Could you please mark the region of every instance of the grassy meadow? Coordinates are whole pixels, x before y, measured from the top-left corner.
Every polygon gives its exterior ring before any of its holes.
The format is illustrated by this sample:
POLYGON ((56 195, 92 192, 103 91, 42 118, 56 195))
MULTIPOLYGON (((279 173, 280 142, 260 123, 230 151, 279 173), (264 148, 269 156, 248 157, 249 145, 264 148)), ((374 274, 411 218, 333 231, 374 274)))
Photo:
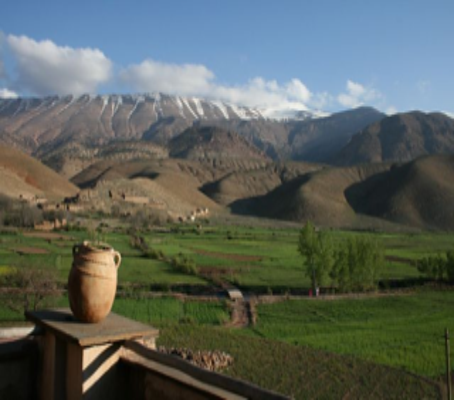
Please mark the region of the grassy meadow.
MULTIPOLYGON (((310 287, 310 283, 304 272, 303 261, 297 250, 297 240, 299 231, 295 229, 272 229, 232 226, 208 226, 200 230, 190 226, 176 226, 164 231, 147 231, 139 233, 152 249, 162 251, 168 259, 179 254, 184 254, 194 261, 202 273, 198 276, 190 275, 176 271, 168 262, 144 258, 139 250, 132 247, 130 243, 130 235, 124 232, 108 232, 102 234, 102 239, 110 244, 122 254, 122 264, 119 270, 119 285, 159 285, 170 288, 174 285, 207 285, 211 283, 204 278, 208 272, 247 290, 258 291, 272 290, 278 292, 289 290, 305 290, 310 287)), ((59 238, 49 239, 31 236, 28 232, 0 233, 0 275, 4 268, 18 267, 47 268, 55 270, 62 285, 65 283, 71 266, 73 244, 91 236, 85 231, 71 231, 58 234, 59 238), (26 249, 38 250, 29 254, 26 249)), ((418 259, 429 254, 446 251, 454 247, 454 236, 446 234, 394 234, 376 233, 370 235, 382 242, 386 250, 387 261, 381 276, 382 280, 401 280, 418 278, 420 275, 413 263, 418 259)), ((353 235, 365 235, 357 232, 331 231, 335 245, 353 235)))
POLYGON ((447 327, 454 333, 454 290, 433 291, 424 289, 413 293, 384 297, 318 301, 308 300, 290 300, 272 304, 261 304, 258 308, 258 320, 256 326, 241 332, 259 337, 283 341, 295 345, 320 349, 330 352, 352 356, 382 364, 400 368, 421 375, 434 378, 442 375, 445 370, 445 349, 444 332, 447 327))

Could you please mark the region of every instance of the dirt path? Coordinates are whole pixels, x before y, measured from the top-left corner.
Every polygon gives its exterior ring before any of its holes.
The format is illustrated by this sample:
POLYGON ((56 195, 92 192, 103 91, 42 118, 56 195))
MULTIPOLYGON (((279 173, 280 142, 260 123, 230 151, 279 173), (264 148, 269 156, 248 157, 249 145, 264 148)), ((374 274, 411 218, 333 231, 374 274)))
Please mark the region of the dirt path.
POLYGON ((48 254, 48 252, 46 249, 31 247, 17 247, 12 250, 21 255, 34 254, 48 254))
POLYGON ((257 318, 256 313, 256 306, 257 300, 255 297, 251 298, 248 297, 244 298, 238 298, 230 302, 231 310, 231 316, 230 320, 226 325, 226 326, 238 328, 245 328, 249 326, 255 325, 255 323, 257 318))
POLYGON ((238 299, 232 302, 231 317, 230 321, 227 325, 231 327, 240 328, 244 328, 250 325, 250 321, 249 314, 248 305, 247 301, 238 299))
POLYGON ((75 240, 75 238, 74 237, 58 233, 50 232, 44 232, 32 231, 30 232, 24 232, 22 235, 26 237, 39 238, 39 239, 50 240, 75 240))

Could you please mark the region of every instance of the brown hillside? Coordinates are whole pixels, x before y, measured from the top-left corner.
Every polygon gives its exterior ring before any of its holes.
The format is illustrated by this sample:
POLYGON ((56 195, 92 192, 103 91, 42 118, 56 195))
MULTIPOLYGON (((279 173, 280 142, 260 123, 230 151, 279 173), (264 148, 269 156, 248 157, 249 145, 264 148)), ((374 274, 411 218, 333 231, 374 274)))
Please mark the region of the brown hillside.
POLYGON ((0 188, 1 193, 13 198, 17 198, 21 195, 25 197, 29 197, 36 196, 59 200, 64 197, 75 195, 78 191, 77 187, 37 160, 13 148, 2 145, 0 145, 0 179, 1 183, 0 188))
POLYGON ((374 176, 358 184, 351 187, 345 192, 350 203, 358 212, 386 219, 391 221, 419 227, 426 228, 448 230, 454 230, 454 156, 427 156, 406 164, 394 167, 385 173, 374 176))
POLYGON ((282 184, 304 174, 321 169, 321 165, 299 162, 288 162, 284 163, 270 163, 247 170, 236 170, 227 174, 220 179, 210 183, 202 187, 202 191, 217 202, 224 205, 228 205, 238 200, 252 198, 266 194, 282 184))
POLYGON ((151 142, 127 141, 120 142, 113 142, 100 146, 87 146, 81 143, 70 142, 46 153, 40 154, 34 154, 38 157, 47 165, 69 180, 70 179, 91 165, 103 160, 112 160, 125 161, 139 159, 159 159, 168 157, 168 151, 164 148, 151 142))
POLYGON ((427 114, 420 112, 411 112, 391 116, 371 125, 358 134, 354 135, 352 139, 331 161, 337 165, 350 165, 374 162, 408 162, 422 155, 437 154, 454 154, 454 120, 441 113, 433 113, 427 114))
POLYGON ((389 169, 389 165, 376 165, 364 167, 330 168, 300 176, 280 186, 268 194, 253 200, 236 202, 232 206, 232 211, 247 212, 252 212, 259 216, 304 222, 309 220, 319 225, 334 227, 351 227, 358 228, 380 226, 380 221, 375 221, 371 218, 365 218, 358 216, 347 200, 344 193, 347 188, 370 177, 389 169))
POLYGON ((118 195, 124 193, 128 196, 142 196, 148 198, 151 204, 174 214, 184 214, 192 211, 197 208, 206 207, 213 211, 220 209, 219 205, 198 190, 202 183, 212 178, 211 172, 198 163, 188 162, 181 160, 167 159, 163 160, 148 160, 132 161, 121 163, 116 160, 105 161, 94 164, 73 178, 73 182, 83 188, 99 191, 104 195, 109 191, 118 195))
POLYGON ((310 220, 319 225, 333 227, 343 227, 364 229, 375 228, 386 229, 404 225, 415 228, 445 230, 454 230, 454 156, 437 155, 424 157, 402 165, 386 163, 340 168, 330 168, 300 176, 279 186, 267 194, 253 198, 234 201, 230 206, 233 212, 301 222, 310 220))
POLYGON ((229 159, 262 160, 269 160, 267 156, 246 140, 236 133, 219 128, 211 127, 192 127, 170 141, 168 145, 171 157, 195 160, 224 160, 229 159))

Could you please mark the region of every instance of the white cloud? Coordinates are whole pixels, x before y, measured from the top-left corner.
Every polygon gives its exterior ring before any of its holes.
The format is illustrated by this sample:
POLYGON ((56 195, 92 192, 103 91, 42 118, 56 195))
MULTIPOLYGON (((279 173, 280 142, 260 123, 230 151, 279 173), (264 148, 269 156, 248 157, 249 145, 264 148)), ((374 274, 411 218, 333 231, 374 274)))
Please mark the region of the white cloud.
POLYGON ((6 88, 1 88, 0 91, 0 98, 17 98, 18 96, 18 94, 13 91, 10 90, 6 88))
POLYGON ((151 92, 155 91, 169 94, 192 95, 196 93, 204 95, 209 92, 211 82, 214 77, 213 73, 203 65, 191 64, 185 64, 181 65, 164 63, 149 59, 144 61, 140 64, 132 65, 120 72, 120 80, 127 84, 136 90, 143 92, 151 92))
POLYGON ((454 112, 450 112, 445 111, 441 112, 449 117, 454 119, 454 112))
POLYGON ((388 115, 393 115, 399 112, 398 111, 395 106, 390 106, 385 109, 385 113, 388 115))
POLYGON ((300 80, 296 79, 292 79, 286 86, 286 91, 289 96, 298 101, 301 101, 305 103, 309 102, 312 96, 312 94, 309 90, 300 80))
POLYGON ((351 96, 358 97, 359 97, 363 96, 366 91, 366 89, 361 84, 348 80, 347 83, 347 90, 351 96))
POLYGON ((380 92, 371 87, 367 87, 359 83, 349 80, 348 79, 346 86, 346 92, 342 93, 337 96, 337 100, 342 106, 347 107, 353 108, 358 107, 366 103, 370 103, 383 98, 380 92))
POLYGON ((36 41, 25 36, 8 35, 6 41, 16 64, 16 71, 17 75, 15 85, 21 90, 25 90, 37 95, 60 94, 58 95, 71 94, 94 93, 99 85, 109 80, 111 75, 112 63, 99 49, 62 47, 58 46, 50 40, 36 41))
POLYGON ((244 106, 257 107, 270 107, 281 108, 288 107, 300 110, 306 110, 308 104, 310 105, 313 95, 307 87, 299 79, 293 79, 283 85, 274 80, 267 81, 260 77, 253 78, 245 84, 232 86, 217 83, 213 72, 203 65, 195 64, 187 64, 179 65, 160 62, 149 59, 139 64, 131 65, 121 71, 119 75, 121 81, 129 87, 140 92, 160 92, 185 96, 204 97, 244 106))
POLYGON ((322 110, 334 102, 334 97, 330 94, 327 92, 319 92, 321 93, 316 93, 312 96, 311 101, 310 103, 312 107, 318 110, 322 110))

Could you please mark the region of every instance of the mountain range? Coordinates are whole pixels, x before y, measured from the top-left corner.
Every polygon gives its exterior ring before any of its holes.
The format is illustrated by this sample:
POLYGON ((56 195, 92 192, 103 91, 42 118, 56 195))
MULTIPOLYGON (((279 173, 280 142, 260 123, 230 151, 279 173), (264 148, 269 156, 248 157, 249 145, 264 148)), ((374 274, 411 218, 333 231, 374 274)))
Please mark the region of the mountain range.
MULTIPOLYGON (((106 146, 119 142, 145 142, 166 148, 171 140, 189 128, 196 127, 216 127, 237 133, 274 160, 307 160, 325 162, 345 145, 353 134, 384 117, 382 113, 370 108, 362 108, 328 116, 303 110, 286 112, 286 119, 271 118, 272 112, 194 98, 154 94, 146 95, 79 96, 17 99, 0 99, 0 140, 40 159, 50 166, 63 166, 64 160, 71 157, 83 160, 98 155, 106 146)), ((83 161, 80 166, 87 166, 83 161)))
POLYGON ((313 114, 306 110, 282 112, 287 118, 270 118, 271 112, 193 98, 155 94, 136 96, 91 96, 33 99, 0 99, 0 140, 3 144, 0 155, 5 160, 0 166, 0 175, 4 188, 2 192, 16 198, 19 192, 55 197, 61 193, 46 185, 57 182, 67 196, 78 190, 89 191, 97 206, 109 208, 111 200, 106 193, 127 193, 129 197, 147 198, 152 207, 167 211, 172 216, 182 215, 200 207, 208 207, 212 210, 302 222, 309 220, 324 226, 370 229, 385 229, 403 225, 426 229, 454 230, 454 168, 454 120, 442 113, 424 113, 417 111, 387 116, 368 106, 329 115, 313 114), (54 171, 43 165, 20 151, 40 160, 54 171))

